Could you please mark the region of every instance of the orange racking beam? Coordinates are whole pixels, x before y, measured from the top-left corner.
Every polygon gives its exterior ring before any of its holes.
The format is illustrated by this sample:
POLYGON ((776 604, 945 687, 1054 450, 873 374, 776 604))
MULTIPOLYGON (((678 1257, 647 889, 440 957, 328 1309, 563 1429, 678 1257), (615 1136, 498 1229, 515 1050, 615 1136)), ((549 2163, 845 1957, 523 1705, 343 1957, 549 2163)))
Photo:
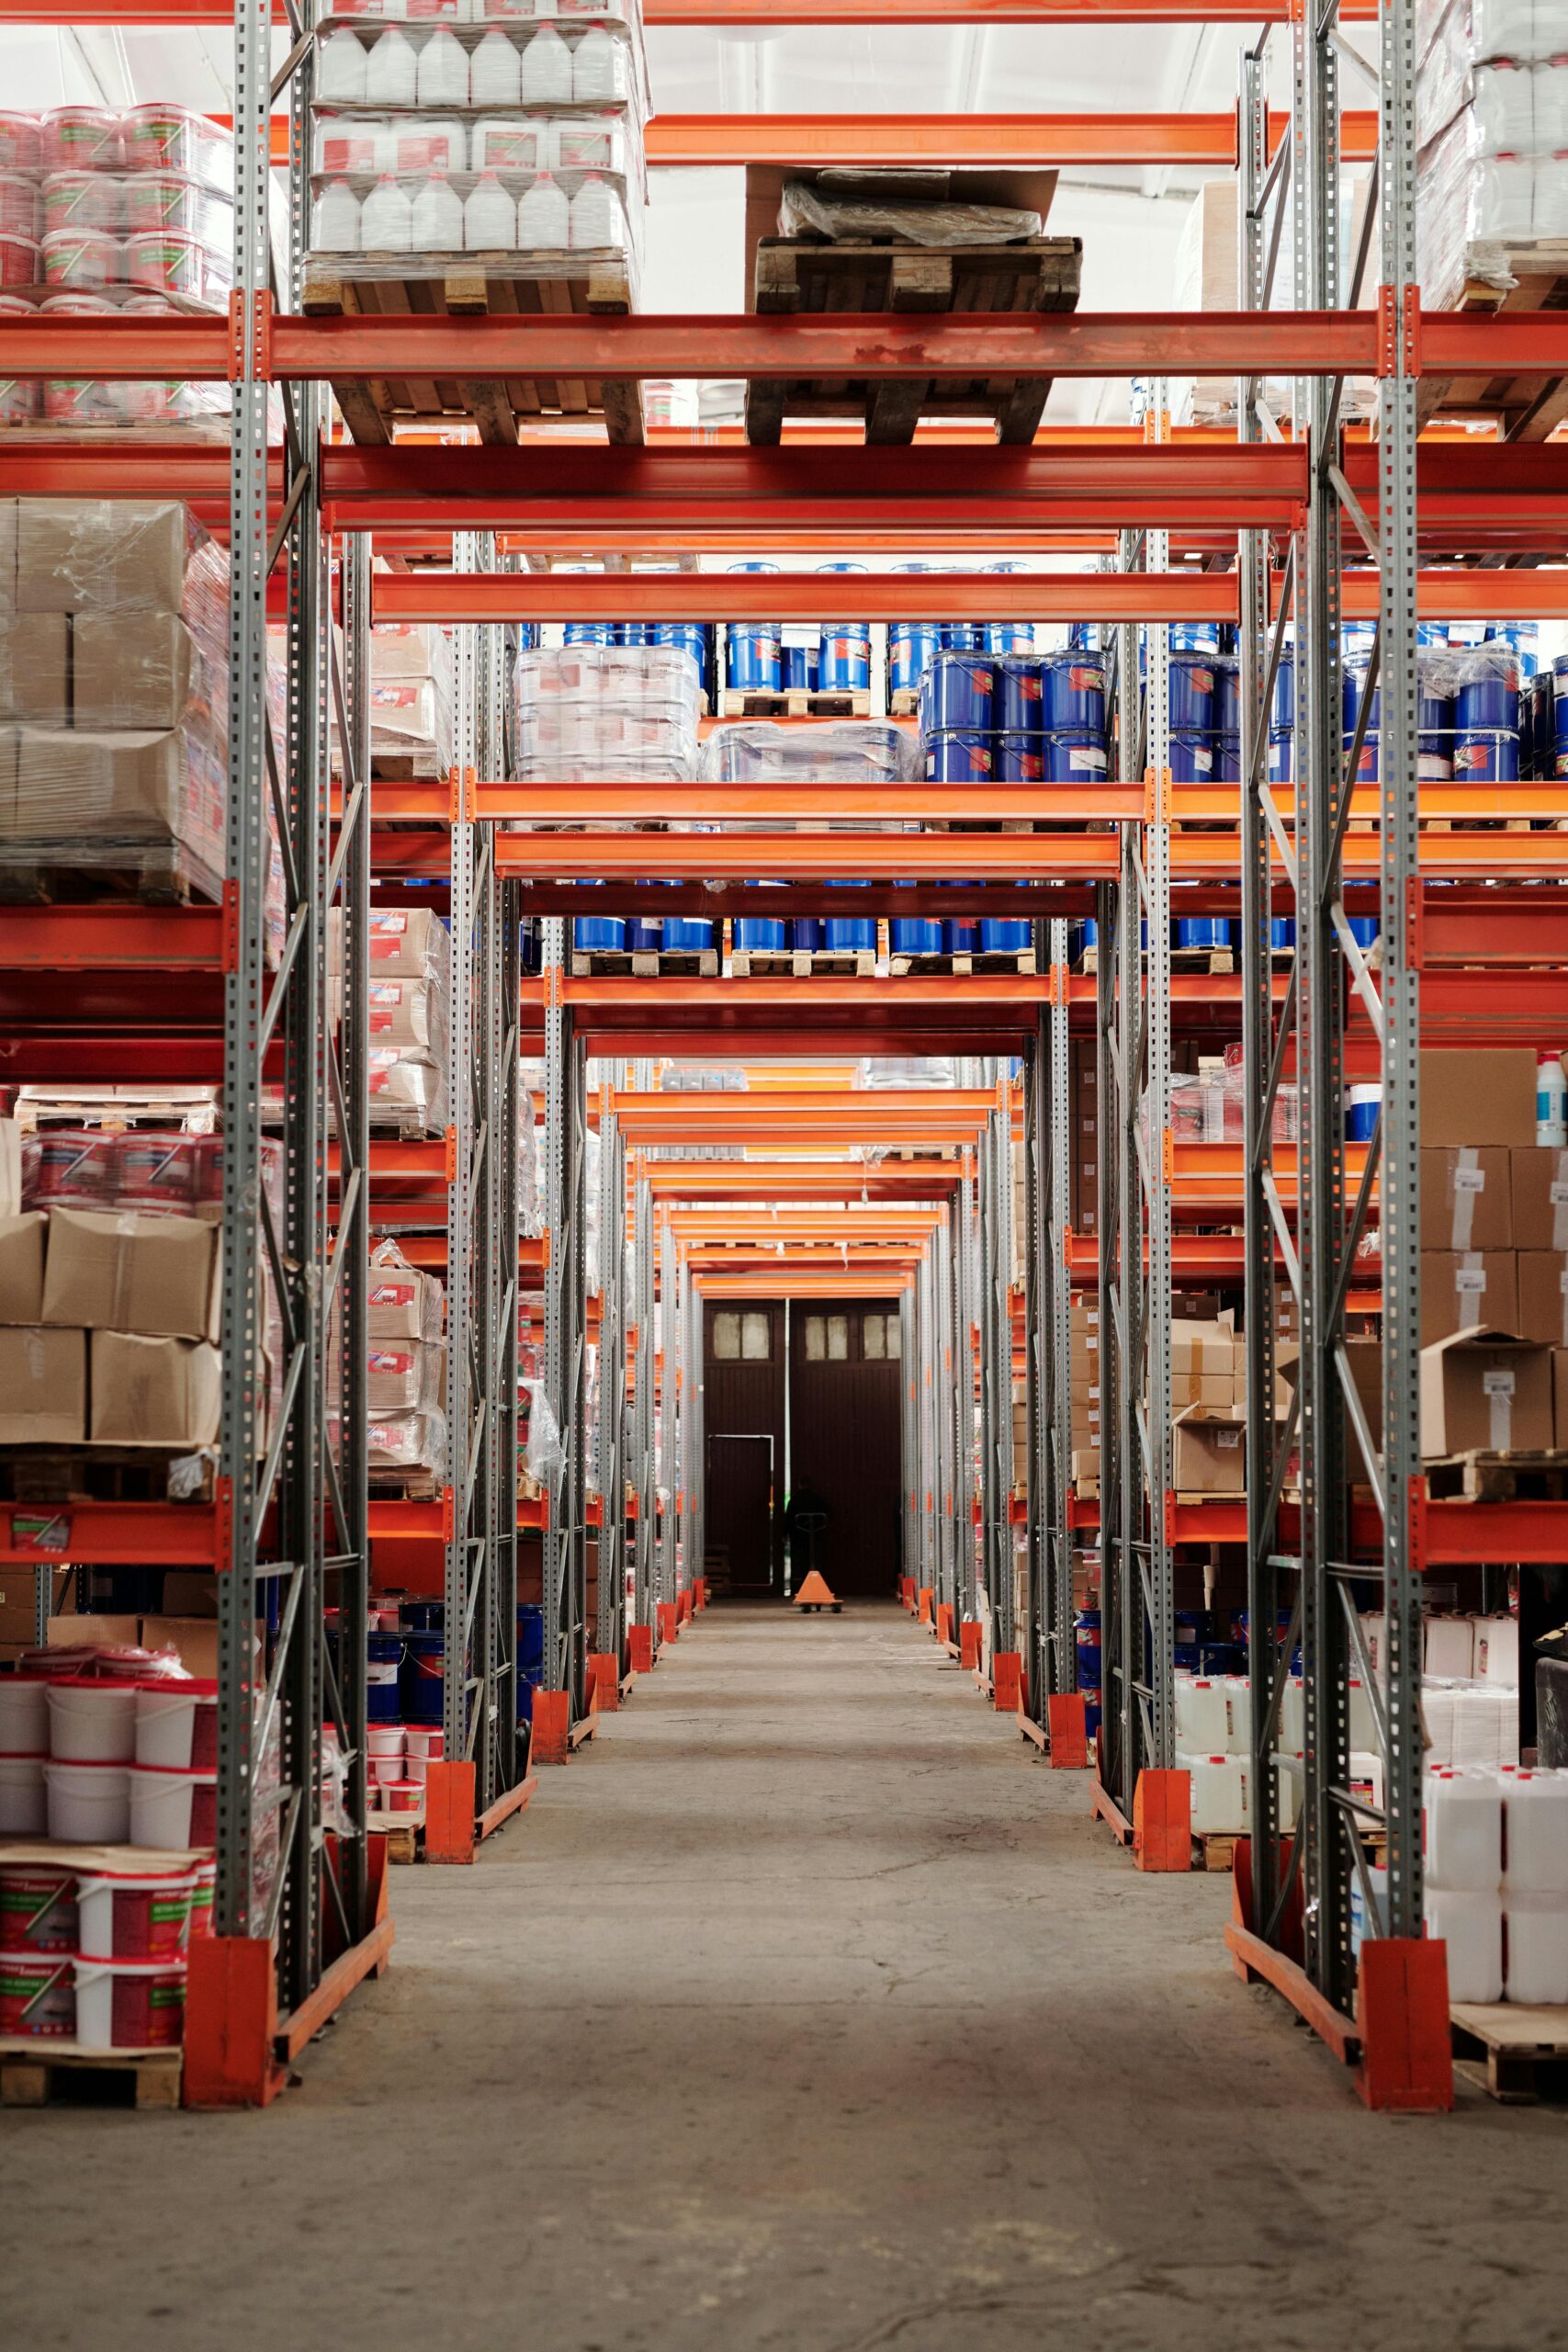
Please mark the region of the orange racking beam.
MULTIPOLYGON (((1236 161, 1236 119, 1233 113, 900 114, 804 115, 715 113, 659 115, 648 124, 646 149, 649 164, 687 168, 773 163, 792 168, 905 166, 916 162, 1017 168, 1151 166, 1168 164, 1227 167, 1236 161)), ((1377 151, 1377 117, 1369 111, 1341 116, 1341 148, 1346 160, 1370 160, 1377 151)), ((1273 129, 1273 144, 1285 134, 1283 118, 1273 129)))
POLYGON ((853 1298, 869 1295, 895 1295, 912 1286, 913 1275, 908 1271, 867 1272, 857 1274, 834 1273, 822 1269, 778 1267, 760 1270, 753 1275, 728 1275, 702 1272, 693 1277, 698 1293, 705 1297, 764 1298, 805 1297, 820 1298, 853 1298))
POLYGON ((888 1247, 867 1250, 863 1245, 845 1244, 841 1249, 827 1244, 795 1243, 783 1255, 739 1245, 707 1248, 698 1244, 682 1245, 684 1258, 694 1272, 743 1275, 754 1268, 763 1273, 780 1268, 790 1273, 801 1269, 886 1273, 918 1266, 924 1252, 918 1247, 888 1247))
POLYGON ((763 1105, 754 1102, 750 1092, 694 1093, 678 1090, 650 1091, 612 1089, 612 1107, 628 1136, 634 1120, 659 1131, 688 1125, 694 1130, 727 1125, 726 1113, 732 1108, 766 1109, 772 1114, 787 1108, 814 1114, 851 1114, 858 1108, 899 1120, 940 1116, 984 1121, 998 1102, 994 1088, 901 1087, 877 1090, 806 1085, 770 1095, 763 1105))
MULTIPOLYGON (((1119 842, 1114 833, 965 834, 960 842, 951 834, 849 833, 641 833, 581 831, 570 833, 502 833, 495 839, 494 865, 500 876, 576 880, 587 871, 607 885, 657 884, 666 878, 745 882, 759 873, 784 881, 827 880, 850 875, 872 879, 945 876, 959 863, 972 878, 1026 883, 1060 878, 1111 880, 1120 870, 1119 842)), ((740 914, 751 904, 747 899, 733 910, 740 914)))
MULTIPOLYGON (((973 785, 897 783, 861 786, 801 782, 684 784, 658 783, 479 784, 470 796, 470 812, 477 820, 554 824, 737 821, 764 819, 785 822, 820 819, 955 823, 984 820, 1086 822, 1111 817, 1142 818, 1146 801, 1144 786, 1101 782, 1083 790, 1063 786, 1002 784, 988 779, 973 785)), ((394 797, 374 786, 373 815, 379 820, 400 814, 394 797)), ((1234 818, 1238 787, 1233 787, 1231 804, 1222 814, 1234 818)), ((436 797, 441 786, 413 787, 436 797)))
POLYGON ((723 1202, 832 1199, 845 1202, 939 1200, 948 1197, 962 1179, 962 1165, 955 1159, 891 1162, 871 1165, 818 1160, 793 1164, 761 1160, 734 1163, 660 1161, 645 1164, 643 1170, 655 1193, 679 1200, 706 1197, 723 1202))

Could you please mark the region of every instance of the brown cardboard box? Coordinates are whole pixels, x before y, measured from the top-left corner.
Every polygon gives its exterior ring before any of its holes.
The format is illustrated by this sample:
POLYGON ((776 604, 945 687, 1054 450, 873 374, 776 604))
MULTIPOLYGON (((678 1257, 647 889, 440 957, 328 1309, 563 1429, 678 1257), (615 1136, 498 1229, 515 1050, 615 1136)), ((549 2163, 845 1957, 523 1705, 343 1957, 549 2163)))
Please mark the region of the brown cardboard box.
POLYGON ((1029 1418, 1027 1405, 1015 1402, 1011 1408, 1012 1444, 1015 1457, 1027 1451, 1030 1443, 1029 1418))
POLYGON ((219 1350, 204 1341, 100 1329, 93 1331, 91 1345, 92 1403, 90 1433, 94 1442, 197 1447, 217 1442, 222 1389, 219 1350))
POLYGON ((194 694, 202 693, 207 664, 184 622, 175 614, 154 611, 118 611, 79 614, 73 624, 73 720, 77 729, 164 731, 176 728, 194 694))
POLYGON ((1421 1149, 1419 1159, 1421 1247, 1451 1250, 1493 1250, 1514 1247, 1511 1200, 1510 1152, 1503 1148, 1466 1145, 1421 1149))
POLYGON ((443 1402, 436 1385, 441 1367, 437 1360, 445 1351, 418 1340, 373 1340, 368 1351, 367 1408, 371 1416, 387 1417, 434 1409, 443 1402))
POLYGON ((163 1591, 164 1612, 170 1615, 213 1620, 217 1614, 216 1579, 212 1572, 171 1571, 164 1574, 163 1591))
POLYGON ((0 607, 0 717, 62 727, 69 725, 72 712, 70 624, 65 614, 16 614, 0 607))
POLYGON ((201 1219, 60 1208, 52 1213, 45 1275, 43 1319, 48 1323, 197 1339, 216 1336, 218 1228, 201 1219))
POLYGON ((50 1615, 58 1606, 73 1571, 65 1567, 31 1569, 15 1566, 4 1571, 4 1583, 0 1587, 0 1644, 33 1646, 36 1637, 36 1611, 39 1588, 42 1586, 50 1615))
POLYGON ((439 1335, 439 1285, 434 1279, 416 1268, 372 1264, 369 1271, 367 1298, 367 1337, 373 1341, 433 1338, 439 1335))
POLYGON ((1422 1149, 1483 1141, 1490 1147, 1534 1145, 1536 1131, 1536 1057, 1533 1047, 1483 1049, 1425 1049, 1420 1054, 1420 1142, 1422 1149))
POLYGON ((1454 1335, 1421 1350, 1419 1376, 1419 1424, 1422 1456, 1434 1460, 1472 1451, 1509 1452, 1551 1449, 1553 1440, 1551 1351, 1491 1328, 1454 1335))
POLYGON ((1554 1444, 1558 1450, 1568 1450, 1568 1348, 1552 1350, 1552 1375, 1554 1444))
POLYGON ((1071 1477, 1074 1484, 1098 1481, 1100 1475, 1101 1453, 1099 1445, 1089 1447, 1074 1447, 1071 1455, 1071 1477))
POLYGON ((1429 1344, 1446 1339, 1458 1330, 1484 1324, 1505 1330, 1516 1329, 1518 1308, 1516 1258, 1513 1252, 1465 1252, 1423 1250, 1420 1257, 1422 1338, 1429 1344))
POLYGON ((1193 1406, 1177 1414, 1173 1422, 1173 1482, 1177 1493, 1243 1493, 1246 1489, 1246 1416, 1240 1408, 1193 1406))
POLYGON ((35 1211, 0 1217, 0 1324, 39 1324, 43 1318, 43 1288, 47 1216, 42 1211, 35 1211))
POLYGON ((74 1443, 86 1437, 86 1338, 81 1329, 0 1326, 0 1442, 14 1444, 74 1443))
POLYGON ((162 732, 132 729, 57 730, 25 724, 17 729, 17 766, 9 831, 15 839, 61 840, 111 828, 117 839, 164 842, 179 837, 190 806, 191 746, 183 729, 162 732))
POLYGON ((50 1617, 47 1631, 47 1647, 66 1649, 87 1642, 103 1648, 135 1647, 141 1643, 141 1622, 134 1615, 67 1611, 50 1617))
MULTIPOLYGON (((1357 1397, 1374 1449, 1381 1453, 1382 1432, 1382 1341, 1350 1337, 1345 1343, 1357 1397)), ((1299 1376, 1299 1346, 1294 1342, 1280 1350, 1276 1380, 1279 1417, 1282 1421, 1288 1413, 1290 1397, 1299 1376)), ((1349 1475, 1352 1483, 1370 1486, 1372 1482, 1352 1420, 1346 1415, 1346 1437, 1349 1475)))
POLYGON ((214 1679, 218 1672, 219 1631, 215 1618, 197 1619, 169 1614, 147 1615, 141 1620, 140 1636, 142 1645, 152 1651, 173 1651, 178 1656, 187 1673, 198 1679, 214 1679))
POLYGON ((1236 1402, 1237 1352, 1234 1333, 1214 1324, 1173 1320, 1170 1330, 1173 1411, 1190 1406, 1226 1408, 1236 1402))
POLYGON ((1510 1327, 1522 1338, 1551 1347, 1568 1346, 1568 1253, 1548 1250, 1528 1250, 1517 1253, 1517 1305, 1516 1319, 1510 1327))
POLYGON ((424 978, 387 978, 373 968, 369 976, 367 1016, 369 1039, 373 1047, 394 1047, 403 1050, 429 1050, 437 1035, 438 1011, 432 984, 424 978))
POLYGON ((17 519, 17 609, 31 613, 98 612, 149 608, 175 613, 181 608, 187 560, 197 534, 187 508, 180 502, 28 498, 20 501, 17 519))
MULTIPOLYGON (((449 939, 438 916, 426 908, 375 909, 371 910, 367 962, 372 978, 417 978, 424 975, 433 965, 445 972, 449 967, 449 939)), ((336 976, 342 969, 342 910, 329 910, 327 942, 329 975, 336 976)))
POLYGON ((1518 1147, 1509 1152, 1514 1247, 1519 1250, 1568 1250, 1568 1151, 1551 1147, 1518 1147))

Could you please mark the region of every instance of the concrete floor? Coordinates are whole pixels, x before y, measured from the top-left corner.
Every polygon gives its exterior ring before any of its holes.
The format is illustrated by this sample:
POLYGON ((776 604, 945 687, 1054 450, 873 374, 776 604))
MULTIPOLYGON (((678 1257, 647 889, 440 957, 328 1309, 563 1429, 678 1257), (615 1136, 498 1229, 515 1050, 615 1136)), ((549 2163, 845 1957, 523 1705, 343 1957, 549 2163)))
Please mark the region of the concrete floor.
POLYGON ((1453 2119, 1374 2119, 1273 1996, 1238 1984, 1219 1942, 1229 1891, 1222 1879, 1140 1880, 1089 1815, 1083 1776, 1050 1773, 897 1611, 863 1607, 840 1619, 713 1611, 473 1870, 395 1873, 396 1962, 305 2057, 302 2083, 263 2116, 160 2118, 63 2109, 6 2117, 0 2136, 0 2301, 10 2343, 73 2351, 486 2352, 1018 2352, 1422 2346, 1506 2352, 1568 2345, 1562 2273, 1568 2122, 1561 2111, 1501 2109, 1470 2090, 1453 2119))

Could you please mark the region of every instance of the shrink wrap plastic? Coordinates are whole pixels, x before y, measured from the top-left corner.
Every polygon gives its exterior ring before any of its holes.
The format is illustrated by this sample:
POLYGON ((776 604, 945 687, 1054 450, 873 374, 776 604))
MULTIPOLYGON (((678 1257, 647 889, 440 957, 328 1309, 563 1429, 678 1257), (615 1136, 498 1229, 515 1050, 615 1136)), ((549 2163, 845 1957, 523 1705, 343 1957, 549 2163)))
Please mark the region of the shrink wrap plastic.
POLYGON ((925 195, 912 192, 908 200, 886 197, 887 172, 874 174, 875 197, 856 195, 854 173, 823 174, 814 182, 791 181, 784 186, 778 219, 778 232, 785 237, 808 236, 852 243, 873 238, 897 237, 915 246, 991 245, 1041 236, 1044 228, 1042 216, 1034 210, 977 203, 933 202, 925 195))

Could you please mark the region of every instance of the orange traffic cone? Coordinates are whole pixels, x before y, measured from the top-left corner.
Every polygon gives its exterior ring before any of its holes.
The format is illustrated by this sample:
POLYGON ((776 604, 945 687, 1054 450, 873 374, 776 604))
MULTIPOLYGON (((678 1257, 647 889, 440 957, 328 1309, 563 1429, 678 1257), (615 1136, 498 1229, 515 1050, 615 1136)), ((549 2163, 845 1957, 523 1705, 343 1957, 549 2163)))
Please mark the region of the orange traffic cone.
POLYGON ((838 1614, 842 1604, 834 1597, 819 1571, 812 1570, 807 1576, 799 1589, 794 1596, 794 1605, 801 1607, 808 1611, 827 1608, 838 1614))

